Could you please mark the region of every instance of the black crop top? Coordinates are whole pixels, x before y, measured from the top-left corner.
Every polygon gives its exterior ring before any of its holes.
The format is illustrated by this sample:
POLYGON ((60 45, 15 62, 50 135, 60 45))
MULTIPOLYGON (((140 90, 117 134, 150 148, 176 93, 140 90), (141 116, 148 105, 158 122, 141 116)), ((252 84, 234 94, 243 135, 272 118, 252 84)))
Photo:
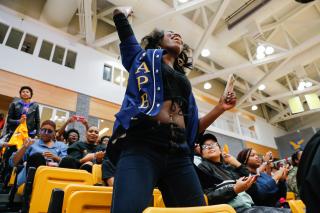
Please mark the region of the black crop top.
MULTIPOLYGON (((173 103, 177 103, 181 109, 182 110, 182 114, 186 115, 188 112, 188 99, 191 92, 191 85, 185 74, 179 73, 181 72, 176 71, 168 65, 164 63, 162 63, 162 75, 163 79, 164 95, 164 101, 168 100, 172 100, 173 103)), ((174 105, 171 106, 174 107, 174 105)))

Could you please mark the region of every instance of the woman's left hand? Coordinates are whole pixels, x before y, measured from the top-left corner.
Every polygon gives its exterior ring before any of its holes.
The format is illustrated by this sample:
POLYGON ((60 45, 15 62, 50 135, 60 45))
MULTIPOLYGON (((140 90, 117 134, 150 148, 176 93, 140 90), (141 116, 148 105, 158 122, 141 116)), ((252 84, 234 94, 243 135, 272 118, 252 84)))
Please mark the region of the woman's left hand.
POLYGON ((234 107, 235 107, 237 99, 234 92, 228 92, 227 96, 222 96, 219 101, 219 104, 224 111, 230 110, 231 109, 234 107))

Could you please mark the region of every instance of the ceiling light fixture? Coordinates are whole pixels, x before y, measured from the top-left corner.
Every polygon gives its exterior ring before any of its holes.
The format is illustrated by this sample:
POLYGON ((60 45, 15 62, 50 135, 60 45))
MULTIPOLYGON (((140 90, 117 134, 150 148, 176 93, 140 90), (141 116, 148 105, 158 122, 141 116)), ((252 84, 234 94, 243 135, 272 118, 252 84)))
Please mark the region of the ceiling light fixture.
POLYGON ((306 82, 305 83, 305 87, 308 88, 312 86, 314 84, 312 82, 308 81, 306 82))
POLYGON ((256 58, 259 60, 265 58, 265 54, 263 53, 257 53, 256 58))
POLYGON ((266 55, 270 55, 274 53, 274 48, 270 46, 268 46, 267 48, 266 46, 265 53, 266 55))
POLYGON ((189 1, 190 0, 178 0, 180 4, 181 3, 185 3, 189 1))
POLYGON ((258 106, 257 105, 253 105, 251 108, 252 111, 254 111, 258 109, 258 106))
POLYGON ((262 84, 257 88, 261 91, 262 91, 266 89, 266 86, 263 84, 262 84))
POLYGON ((266 49, 263 45, 259 44, 256 51, 257 51, 258 55, 260 53, 264 53, 266 49))
POLYGON ((206 49, 203 49, 201 52, 201 56, 204 57, 208 57, 210 54, 210 50, 206 49))
POLYGON ((211 83, 207 82, 203 84, 205 85, 203 86, 205 90, 206 89, 207 90, 212 88, 212 87, 211 83))

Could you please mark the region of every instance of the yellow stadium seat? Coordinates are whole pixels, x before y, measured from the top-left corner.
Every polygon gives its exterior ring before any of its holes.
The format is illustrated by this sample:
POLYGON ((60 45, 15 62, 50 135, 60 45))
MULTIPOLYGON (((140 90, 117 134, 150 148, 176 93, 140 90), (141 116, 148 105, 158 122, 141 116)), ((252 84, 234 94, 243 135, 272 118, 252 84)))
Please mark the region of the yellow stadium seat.
POLYGON ((25 183, 24 183, 18 187, 16 194, 22 196, 24 191, 25 185, 25 183))
POLYGON ((94 164, 92 168, 92 172, 94 184, 104 185, 104 183, 102 179, 102 168, 100 163, 100 165, 98 164, 94 164))
POLYGON ((231 206, 226 204, 221 204, 223 205, 217 205, 200 207, 196 207, 176 208, 164 208, 150 207, 143 211, 143 213, 214 213, 236 213, 236 212, 231 206))
POLYGON ((113 191, 113 187, 109 187, 95 186, 86 185, 74 184, 69 184, 69 185, 65 187, 64 191, 64 195, 62 211, 65 212, 66 208, 66 207, 68 200, 74 192, 81 191, 98 191, 107 192, 111 192, 113 191))
POLYGON ((8 185, 9 186, 13 186, 16 178, 17 172, 16 173, 17 169, 15 166, 12 171, 8 185))
MULTIPOLYGON (((153 193, 154 199, 154 207, 164 208, 165 206, 164 202, 162 198, 162 196, 160 190, 156 189, 155 188, 153 193)), ((208 205, 208 200, 206 195, 204 193, 204 197, 206 205, 208 205)))
POLYGON ((109 213, 111 208, 112 196, 112 192, 100 191, 79 191, 72 193, 72 194, 68 200, 66 207, 66 213, 109 213))
POLYGON ((293 192, 287 192, 286 196, 286 200, 288 201, 291 200, 295 200, 295 193, 293 192))
POLYGON ((72 183, 88 185, 93 185, 93 181, 92 174, 88 173, 87 171, 81 170, 70 169, 51 167, 44 166, 40 166, 37 170, 34 179, 29 212, 38 213, 47 212, 52 190, 56 188, 64 189, 67 185, 72 183))
POLYGON ((293 213, 304 213, 306 212, 306 208, 304 202, 303 204, 302 200, 289 200, 288 202, 291 210, 292 212, 293 213))

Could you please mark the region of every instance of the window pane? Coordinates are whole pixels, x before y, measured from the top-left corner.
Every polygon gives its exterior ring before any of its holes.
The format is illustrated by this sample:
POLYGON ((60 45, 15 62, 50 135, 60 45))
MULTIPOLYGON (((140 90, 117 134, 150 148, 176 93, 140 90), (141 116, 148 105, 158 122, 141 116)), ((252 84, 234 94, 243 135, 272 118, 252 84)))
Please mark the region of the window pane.
POLYGON ((57 110, 56 113, 54 120, 56 124, 56 128, 59 129, 60 129, 67 120, 68 119, 67 117, 67 113, 68 112, 64 111, 57 110))
POLYGON ((47 60, 50 60, 50 56, 52 51, 53 45, 52 43, 45 41, 43 41, 41 47, 39 54, 39 57, 47 60))
POLYGON ((34 36, 29 34, 26 34, 26 36, 22 46, 21 51, 31 54, 33 54, 35 46, 37 41, 37 37, 34 36))
POLYGON ((13 48, 18 49, 19 45, 23 35, 23 32, 22 32, 18 30, 13 28, 10 33, 8 39, 6 43, 6 45, 13 48))
POLYGON ((126 87, 128 82, 129 73, 128 72, 124 70, 123 73, 123 87, 126 87))
POLYGON ((59 64, 62 64, 65 51, 65 48, 58 46, 55 47, 54 55, 52 61, 59 64))
POLYGON ((41 121, 41 123, 46 120, 50 120, 52 117, 53 109, 45 107, 43 107, 42 110, 40 119, 41 121))
POLYGON ((68 49, 66 59, 65 66, 72 68, 76 67, 75 66, 76 59, 77 55, 77 53, 69 50, 68 49))
POLYGON ((115 67, 114 68, 114 73, 113 82, 116 84, 120 85, 121 79, 121 70, 115 67))
POLYGON ((112 67, 106 64, 104 65, 103 74, 103 80, 110 81, 111 81, 112 73, 112 67))
POLYGON ((3 41, 5 37, 8 30, 9 26, 2 23, 0 23, 0 44, 4 42, 3 41))
POLYGON ((104 136, 106 135, 111 136, 113 129, 112 131, 113 127, 113 122, 108 120, 101 119, 101 121, 99 118, 99 136, 102 137, 100 136, 104 136))

